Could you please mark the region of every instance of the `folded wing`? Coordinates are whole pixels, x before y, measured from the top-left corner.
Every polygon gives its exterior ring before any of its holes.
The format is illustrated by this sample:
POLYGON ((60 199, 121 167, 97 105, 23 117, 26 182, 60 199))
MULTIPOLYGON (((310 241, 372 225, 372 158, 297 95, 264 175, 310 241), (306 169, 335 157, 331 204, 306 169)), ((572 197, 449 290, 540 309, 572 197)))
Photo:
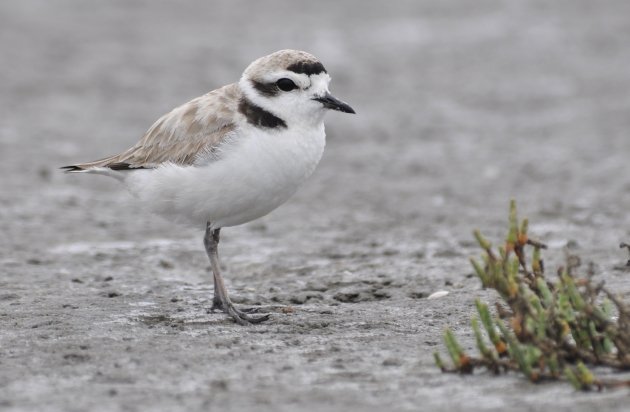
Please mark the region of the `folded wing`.
POLYGON ((145 134, 138 143, 122 153, 92 162, 83 163, 62 167, 69 172, 94 171, 106 169, 117 171, 154 168, 168 162, 184 166, 193 165, 201 158, 207 158, 235 128, 234 119, 240 97, 240 91, 237 84, 232 84, 210 92, 174 109, 157 120, 145 134))

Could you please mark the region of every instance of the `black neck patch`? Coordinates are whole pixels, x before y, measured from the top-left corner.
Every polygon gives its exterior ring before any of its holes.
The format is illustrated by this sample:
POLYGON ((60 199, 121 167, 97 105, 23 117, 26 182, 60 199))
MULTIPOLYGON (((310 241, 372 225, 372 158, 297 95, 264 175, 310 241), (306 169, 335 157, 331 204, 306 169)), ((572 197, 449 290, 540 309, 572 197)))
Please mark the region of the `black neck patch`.
POLYGON ((264 83, 253 80, 251 80, 252 86, 263 95, 266 96, 271 97, 275 96, 279 93, 279 89, 275 83, 264 83))
POLYGON ((238 111, 245 116, 248 122, 249 123, 257 127, 272 128, 287 128, 285 121, 260 107, 256 105, 243 96, 239 102, 238 111))
POLYGON ((322 63, 318 62, 308 61, 301 61, 292 64, 286 68, 287 70, 292 71, 296 73, 305 74, 309 76, 312 75, 316 75, 326 71, 322 63))

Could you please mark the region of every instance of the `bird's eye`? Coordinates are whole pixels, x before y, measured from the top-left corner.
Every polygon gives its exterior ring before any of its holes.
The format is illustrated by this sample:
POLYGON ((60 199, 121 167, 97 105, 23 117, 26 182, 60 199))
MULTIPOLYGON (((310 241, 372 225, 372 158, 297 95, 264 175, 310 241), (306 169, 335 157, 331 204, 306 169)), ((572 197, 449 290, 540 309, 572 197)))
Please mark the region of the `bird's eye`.
POLYGON ((287 92, 293 90, 297 88, 297 85, 291 80, 287 78, 280 78, 276 83, 276 84, 280 90, 287 92))

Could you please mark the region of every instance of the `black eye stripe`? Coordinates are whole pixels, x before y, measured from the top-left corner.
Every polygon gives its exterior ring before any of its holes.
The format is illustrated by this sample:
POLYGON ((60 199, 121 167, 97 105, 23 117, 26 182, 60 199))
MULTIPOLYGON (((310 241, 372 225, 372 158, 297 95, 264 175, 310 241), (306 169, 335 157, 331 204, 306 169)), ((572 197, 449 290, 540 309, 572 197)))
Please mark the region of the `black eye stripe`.
POLYGON ((252 80, 251 82, 254 88, 258 91, 263 95, 270 97, 277 95, 279 92, 277 85, 274 83, 264 83, 252 80))
POLYGON ((251 81, 252 86, 261 94, 268 97, 272 97, 277 95, 281 92, 288 92, 298 88, 298 86, 290 79, 286 78, 282 78, 273 83, 265 83, 254 80, 251 81))

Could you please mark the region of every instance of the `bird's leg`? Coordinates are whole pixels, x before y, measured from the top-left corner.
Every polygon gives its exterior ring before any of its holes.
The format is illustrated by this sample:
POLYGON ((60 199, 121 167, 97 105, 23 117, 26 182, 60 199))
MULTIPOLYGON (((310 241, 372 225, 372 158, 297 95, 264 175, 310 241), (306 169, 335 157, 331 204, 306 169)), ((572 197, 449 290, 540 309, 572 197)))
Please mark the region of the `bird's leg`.
MULTIPOLYGON (((224 311, 223 304, 220 297, 217 283, 216 276, 214 276, 214 267, 212 267, 213 275, 214 290, 214 294, 212 304, 211 311, 219 310, 224 311)), ((204 237, 204 244, 206 248, 206 251, 209 257, 211 252, 209 250, 208 245, 204 237)), ((217 231, 217 235, 216 244, 218 245, 219 234, 217 231)), ((218 248, 217 250, 217 261, 218 259, 218 248)), ((216 264, 220 266, 219 262, 216 264)), ((214 234, 211 235, 214 236, 214 234)), ((217 248, 217 246, 214 247, 217 248)), ((206 236, 207 238, 207 233, 206 236)))
MULTIPOLYGON (((223 303, 219 294, 219 288, 217 284, 217 280, 215 276, 213 276, 214 288, 214 294, 211 309, 211 311, 219 310, 224 312, 228 312, 223 308, 223 303)), ((220 263, 218 260, 218 245, 220 237, 220 229, 216 229, 218 230, 213 231, 211 235, 217 246, 214 247, 217 249, 217 263, 220 268, 220 263)), ((239 312, 252 313, 257 312, 257 308, 238 309, 239 312)), ((204 237, 204 245, 206 246, 206 250, 209 256, 208 248, 208 244, 204 237)), ((214 268, 213 271, 214 274, 214 268)))
POLYGON ((211 264, 214 281, 214 293, 212 309, 220 309, 231 316, 239 324, 244 325, 263 322, 269 318, 269 315, 257 316, 259 317, 252 316, 236 309, 229 298, 223 279, 221 275, 218 254, 218 248, 220 229, 212 229, 208 222, 204 238, 204 245, 211 264))
MULTIPOLYGON (((214 294, 211 308, 209 309, 213 312, 216 310, 227 312, 224 308, 221 298, 219 294, 219 288, 217 284, 217 279, 213 275, 214 289, 214 294)), ((258 308, 242 308, 237 310, 237 312, 242 313, 258 313, 258 308)), ((218 245, 219 241, 219 229, 213 232, 212 236, 215 237, 216 244, 218 245)), ((208 246, 204 238, 204 243, 206 246, 206 250, 208 251, 208 246)), ((217 248, 217 260, 218 258, 218 246, 217 248)), ((211 252, 207 252, 210 257, 209 253, 211 252)), ((220 265, 220 262, 217 263, 220 265)))

